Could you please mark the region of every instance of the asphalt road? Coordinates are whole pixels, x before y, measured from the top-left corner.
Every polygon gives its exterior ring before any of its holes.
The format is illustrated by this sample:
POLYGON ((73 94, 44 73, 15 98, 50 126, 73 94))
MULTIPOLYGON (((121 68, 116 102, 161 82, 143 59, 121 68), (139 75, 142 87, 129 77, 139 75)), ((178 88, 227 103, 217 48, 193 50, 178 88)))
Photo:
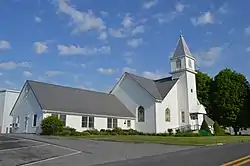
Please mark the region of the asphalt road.
POLYGON ((248 156, 248 157, 241 161, 249 161, 243 165, 246 166, 250 166, 250 142, 247 143, 243 143, 226 145, 220 146, 206 147, 202 147, 193 149, 185 150, 173 153, 164 154, 150 157, 143 157, 139 159, 130 160, 118 162, 104 164, 98 165, 101 166, 156 166, 216 166, 223 165, 228 166, 225 163, 236 160, 243 157, 248 156))
MULTIPOLYGON (((163 145, 159 144, 137 143, 110 142, 104 141, 96 141, 84 139, 64 138, 45 137, 29 135, 19 135, 18 137, 15 135, 6 136, 0 135, 0 166, 32 166, 30 165, 39 166, 66 166, 70 165, 79 166, 126 166, 187 166, 215 166, 250 155, 250 142, 246 143, 233 144, 220 146, 201 147, 185 146, 163 145)), ((240 161, 246 165, 250 163, 250 156, 240 161)))

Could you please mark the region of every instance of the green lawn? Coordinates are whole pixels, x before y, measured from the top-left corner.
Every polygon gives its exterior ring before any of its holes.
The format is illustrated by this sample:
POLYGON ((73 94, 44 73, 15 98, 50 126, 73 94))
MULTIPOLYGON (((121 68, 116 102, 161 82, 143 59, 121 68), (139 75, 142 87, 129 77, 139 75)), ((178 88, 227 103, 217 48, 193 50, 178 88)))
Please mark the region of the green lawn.
POLYGON ((125 135, 109 136, 102 135, 100 136, 82 136, 82 138, 86 138, 98 140, 105 140, 116 141, 135 142, 147 142, 156 143, 169 144, 188 145, 208 145, 220 143, 226 144, 228 143, 232 143, 250 141, 250 136, 214 136, 194 137, 184 137, 164 136, 166 137, 160 136, 147 136, 133 135, 123 136, 125 135))

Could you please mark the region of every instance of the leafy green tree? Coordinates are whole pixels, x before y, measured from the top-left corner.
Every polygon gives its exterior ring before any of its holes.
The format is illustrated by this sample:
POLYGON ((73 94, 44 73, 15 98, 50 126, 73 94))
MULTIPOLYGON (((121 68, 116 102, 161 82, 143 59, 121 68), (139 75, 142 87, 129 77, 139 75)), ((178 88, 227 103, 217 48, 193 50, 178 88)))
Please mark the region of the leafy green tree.
POLYGON ((214 130, 214 134, 217 136, 221 136, 225 135, 225 130, 221 128, 217 121, 216 120, 213 126, 214 130))
POLYGON ((244 111, 245 111, 246 107, 247 92, 249 87, 249 84, 245 76, 230 69, 226 68, 218 73, 215 77, 211 88, 212 93, 211 96, 212 118, 217 121, 224 126, 228 127, 232 126, 234 129, 236 135, 239 130, 239 128, 243 126, 242 116, 244 111))
POLYGON ((42 131, 42 135, 50 135, 60 132, 64 131, 63 130, 63 122, 55 116, 51 116, 44 118, 42 121, 41 125, 42 131))
POLYGON ((208 74, 204 73, 201 72, 197 70, 196 78, 197 94, 198 99, 200 103, 204 105, 206 108, 207 113, 210 114, 211 110, 210 112, 211 107, 210 102, 210 91, 212 80, 212 79, 208 74))

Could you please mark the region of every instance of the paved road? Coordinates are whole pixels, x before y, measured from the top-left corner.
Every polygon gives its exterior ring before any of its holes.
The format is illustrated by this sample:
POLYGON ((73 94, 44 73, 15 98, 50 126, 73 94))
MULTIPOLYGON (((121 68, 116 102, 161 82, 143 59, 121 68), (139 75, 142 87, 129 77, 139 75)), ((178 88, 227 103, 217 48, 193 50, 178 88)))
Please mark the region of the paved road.
POLYGON ((246 166, 246 165, 250 166, 250 142, 246 143, 233 144, 220 146, 207 147, 204 147, 193 149, 186 150, 173 153, 164 154, 150 157, 145 157, 138 159, 131 160, 118 162, 110 163, 99 165, 100 166, 218 166, 224 164, 226 165, 223 166, 228 166, 225 163, 244 157, 246 158, 245 159, 241 161, 246 161, 247 163, 243 165, 246 166))
POLYGON ((5 153, 8 148, 10 153, 8 156, 1 155, 1 149, 0 152, 0 165, 4 163, 7 166, 11 166, 12 163, 8 165, 9 162, 11 162, 11 154, 14 159, 15 164, 24 164, 23 166, 33 165, 36 166, 68 166, 73 164, 75 166, 87 166, 100 164, 112 162, 128 160, 142 157, 149 156, 164 154, 184 150, 196 148, 195 146, 183 146, 167 145, 144 143, 128 143, 120 142, 98 141, 84 139, 70 138, 46 137, 42 136, 28 135, 8 135, 2 136, 5 140, 5 142, 0 141, 0 145, 6 143, 6 145, 2 152, 5 153), (7 137, 15 139, 18 138, 25 142, 21 142, 20 140, 13 142, 11 139, 8 141, 7 137), (18 149, 11 149, 11 143, 14 143, 18 149), (30 147, 27 150, 26 146, 30 147), (19 156, 23 154, 26 156, 19 156))
MULTIPOLYGON (((7 143, 2 150, 0 149, 0 165, 3 166, 3 163, 9 166, 13 166, 7 163, 12 161, 6 159, 14 157, 14 162, 23 162, 23 166, 28 166, 32 165, 37 166, 66 166, 70 165, 79 166, 88 166, 92 165, 99 166, 172 166, 216 166, 245 156, 250 155, 250 143, 243 143, 218 146, 205 147, 179 146, 174 146, 157 144, 137 143, 108 142, 106 141, 96 141, 83 139, 61 138, 59 139, 55 137, 42 137, 30 135, 24 135, 21 137, 12 136, 10 140, 5 136, 0 137, 0 148, 2 143, 7 143), (11 146, 20 147, 19 151, 13 151, 9 142, 16 143, 17 138, 24 142, 18 141, 18 145, 13 145, 11 146), (24 148, 29 145, 28 151, 24 148), (11 151, 7 151, 9 147, 11 151), (3 141, 8 141, 8 143, 3 141)), ((250 156, 241 161, 246 162, 250 161, 250 156)))

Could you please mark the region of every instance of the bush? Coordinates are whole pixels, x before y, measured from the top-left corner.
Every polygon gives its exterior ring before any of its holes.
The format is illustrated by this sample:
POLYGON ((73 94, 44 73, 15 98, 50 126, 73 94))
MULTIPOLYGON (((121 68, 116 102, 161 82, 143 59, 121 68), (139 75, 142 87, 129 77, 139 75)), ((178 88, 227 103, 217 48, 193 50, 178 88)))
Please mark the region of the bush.
POLYGON ((199 133, 201 136, 212 136, 211 132, 206 130, 200 130, 199 133))
POLYGON ((86 132, 87 132, 91 135, 100 135, 100 132, 96 129, 89 129, 91 130, 86 130, 86 132))
POLYGON ((50 116, 48 117, 43 119, 41 124, 42 132, 41 134, 44 135, 50 135, 64 131, 63 130, 63 122, 56 117, 54 116, 50 116))
POLYGON ((178 132, 180 133, 176 133, 175 136, 176 137, 196 137, 200 136, 199 133, 187 132, 182 132, 184 133, 178 132))
POLYGON ((173 129, 168 129, 168 132, 170 136, 173 135, 173 129))
POLYGON ((220 127, 218 123, 216 121, 213 126, 214 130, 214 135, 219 136, 225 136, 226 134, 224 129, 220 127))
POLYGON ((201 126, 201 129, 199 130, 205 130, 209 132, 211 132, 209 127, 206 121, 204 119, 201 126))

